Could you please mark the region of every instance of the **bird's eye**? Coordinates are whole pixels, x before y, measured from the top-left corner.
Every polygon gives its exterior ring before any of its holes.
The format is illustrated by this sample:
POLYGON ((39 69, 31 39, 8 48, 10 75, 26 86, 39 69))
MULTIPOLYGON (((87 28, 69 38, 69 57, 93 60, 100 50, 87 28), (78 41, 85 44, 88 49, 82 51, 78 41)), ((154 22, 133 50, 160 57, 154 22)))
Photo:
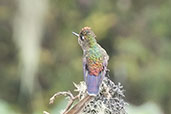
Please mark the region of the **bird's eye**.
POLYGON ((80 38, 83 42, 84 40, 84 36, 80 36, 80 38))

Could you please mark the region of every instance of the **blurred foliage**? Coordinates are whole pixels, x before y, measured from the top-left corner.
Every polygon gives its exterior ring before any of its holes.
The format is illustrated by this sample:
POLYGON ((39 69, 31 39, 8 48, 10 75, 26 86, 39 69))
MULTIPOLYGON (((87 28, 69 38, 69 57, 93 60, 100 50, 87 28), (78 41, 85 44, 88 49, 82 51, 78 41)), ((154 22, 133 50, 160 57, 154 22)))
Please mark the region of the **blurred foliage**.
MULTIPOLYGON (((20 70, 18 68, 20 60, 18 56, 18 50, 14 43, 12 26, 13 20, 17 10, 17 2, 9 0, 1 0, 0 3, 0 80, 0 97, 3 101, 0 105, 0 113, 6 113, 4 110, 10 106, 15 112, 28 113, 27 110, 33 110, 30 112, 41 113, 41 110, 54 107, 47 107, 48 100, 56 91, 73 90, 72 81, 77 83, 83 79, 82 66, 82 52, 77 42, 77 40, 71 33, 72 31, 79 32, 82 27, 89 26, 93 29, 97 37, 98 42, 106 49, 110 57, 109 66, 111 78, 116 82, 121 82, 126 90, 126 100, 135 105, 139 105, 145 102, 150 101, 157 103, 166 114, 171 113, 171 93, 170 89, 171 85, 171 34, 170 30, 171 26, 171 17, 170 13, 171 9, 171 0, 145 0, 141 1, 133 0, 93 0, 53 0, 49 1, 49 7, 46 20, 46 25, 44 28, 43 37, 41 43, 41 53, 40 57, 39 70, 37 74, 38 80, 41 86, 42 96, 45 101, 41 101, 38 96, 30 100, 24 98, 25 102, 19 101, 20 93, 19 95, 20 83, 20 70), (43 103, 45 107, 41 107, 40 103, 43 103)), ((62 102, 59 97, 59 102, 62 102)))
POLYGON ((131 105, 128 106, 127 109, 128 114, 149 114, 153 113, 158 114, 163 114, 163 113, 160 107, 154 103, 152 102, 148 102, 139 106, 135 106, 131 105))

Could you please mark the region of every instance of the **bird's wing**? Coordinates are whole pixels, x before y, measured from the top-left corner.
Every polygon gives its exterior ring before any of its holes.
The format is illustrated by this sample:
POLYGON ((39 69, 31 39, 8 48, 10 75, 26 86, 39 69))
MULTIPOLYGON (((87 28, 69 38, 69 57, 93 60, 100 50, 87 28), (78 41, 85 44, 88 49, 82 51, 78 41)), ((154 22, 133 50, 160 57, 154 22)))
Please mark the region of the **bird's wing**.
POLYGON ((88 69, 86 68, 87 66, 86 57, 83 57, 83 69, 84 79, 86 82, 86 78, 88 73, 88 69))

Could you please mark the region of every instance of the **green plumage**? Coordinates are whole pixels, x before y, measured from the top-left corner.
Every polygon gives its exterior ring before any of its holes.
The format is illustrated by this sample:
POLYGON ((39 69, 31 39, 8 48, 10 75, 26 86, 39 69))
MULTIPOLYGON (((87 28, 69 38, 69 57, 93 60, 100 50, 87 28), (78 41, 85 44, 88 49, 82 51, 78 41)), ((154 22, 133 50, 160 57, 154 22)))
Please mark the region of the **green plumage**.
POLYGON ((83 57, 85 58, 87 66, 89 73, 96 76, 100 74, 99 73, 103 70, 103 64, 106 58, 107 60, 108 58, 108 56, 105 50, 97 43, 95 38, 96 36, 92 30, 88 27, 84 27, 81 31, 79 37, 80 35, 79 43, 81 46, 84 52, 84 53, 83 57))
POLYGON ((82 48, 83 52, 83 64, 84 78, 87 86, 87 90, 89 95, 97 95, 99 92, 99 87, 105 75, 107 67, 109 57, 108 56, 105 50, 97 43, 95 38, 96 36, 92 30, 88 27, 84 27, 81 31, 79 35, 77 33, 73 32, 74 35, 78 36, 78 42, 82 48))
POLYGON ((88 49, 86 56, 87 63, 89 70, 90 74, 93 74, 97 76, 103 69, 103 63, 102 59, 103 61, 103 57, 102 53, 101 53, 99 48, 97 44, 96 46, 93 47, 88 49))

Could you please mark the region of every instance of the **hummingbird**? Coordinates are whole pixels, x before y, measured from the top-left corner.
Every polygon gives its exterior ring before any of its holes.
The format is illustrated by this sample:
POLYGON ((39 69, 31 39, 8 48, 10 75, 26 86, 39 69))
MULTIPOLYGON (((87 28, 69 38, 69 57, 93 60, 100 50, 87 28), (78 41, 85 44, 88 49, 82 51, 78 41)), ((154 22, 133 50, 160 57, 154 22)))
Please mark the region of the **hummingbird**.
POLYGON ((79 34, 75 32, 72 32, 74 35, 78 37, 78 42, 81 47, 83 51, 83 68, 84 78, 87 88, 88 95, 93 96, 95 96, 99 94, 99 89, 104 77, 106 73, 108 62, 109 57, 105 50, 98 44, 95 38, 97 37, 90 27, 85 27, 83 28, 82 28, 79 34))

